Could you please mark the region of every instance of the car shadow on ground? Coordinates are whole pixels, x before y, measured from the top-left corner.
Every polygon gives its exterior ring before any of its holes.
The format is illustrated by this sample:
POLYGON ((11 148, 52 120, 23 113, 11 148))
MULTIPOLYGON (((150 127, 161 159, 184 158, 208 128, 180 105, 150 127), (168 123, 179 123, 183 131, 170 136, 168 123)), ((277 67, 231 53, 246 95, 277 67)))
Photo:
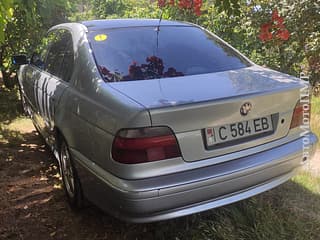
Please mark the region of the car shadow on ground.
MULTIPOLYGON (((210 223, 210 226, 223 226, 226 218, 231 219, 232 225, 237 226, 238 222, 254 229, 263 219, 259 214, 266 214, 264 209, 283 212, 285 218, 286 214, 291 215, 309 208, 314 208, 312 216, 306 216, 310 211, 301 215, 305 219, 314 219, 320 222, 319 213, 320 207, 315 204, 320 202, 319 195, 313 193, 295 182, 291 181, 271 191, 245 201, 203 213, 161 222, 145 224, 131 224, 120 221, 108 215, 91 205, 79 211, 72 210, 67 203, 61 183, 57 163, 39 135, 34 131, 23 133, 8 130, 1 134, 8 140, 0 142, 0 239, 127 239, 189 239, 193 236, 201 236, 202 228, 210 223), (291 212, 294 205, 295 211, 291 212)), ((209 227, 203 230, 215 231, 209 227)), ((297 220, 302 217, 298 215, 297 220)))

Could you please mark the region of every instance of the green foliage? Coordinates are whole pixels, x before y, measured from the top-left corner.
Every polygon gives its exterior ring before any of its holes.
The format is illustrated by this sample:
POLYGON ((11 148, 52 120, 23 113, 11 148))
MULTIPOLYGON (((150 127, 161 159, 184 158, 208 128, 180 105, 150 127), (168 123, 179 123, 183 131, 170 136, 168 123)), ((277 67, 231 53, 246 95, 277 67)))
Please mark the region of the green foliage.
POLYGON ((86 1, 82 0, 56 1, 46 0, 40 1, 2 0, 3 4, 0 7, 0 27, 5 21, 6 33, 0 46, 0 64, 6 68, 10 67, 8 56, 19 51, 30 52, 39 38, 52 25, 69 20, 76 21, 92 19, 117 18, 159 18, 192 22, 200 25, 212 31, 259 64, 297 76, 302 72, 309 76, 312 84, 320 80, 320 5, 318 0, 303 0, 299 1, 293 0, 257 0, 253 1, 243 0, 203 0, 200 17, 191 12, 178 8, 179 0, 174 1, 174 6, 170 5, 168 0, 166 6, 160 9, 157 0, 92 0, 86 1), (270 21, 271 14, 274 9, 278 9, 280 16, 284 18, 284 23, 290 34, 289 40, 275 43, 271 41, 263 42, 258 38, 261 25, 270 21), (24 29, 33 29, 28 32, 24 29))
POLYGON ((215 0, 214 2, 214 6, 219 10, 217 11, 222 12, 224 11, 229 15, 237 15, 237 16, 241 14, 240 9, 241 0, 215 0))
POLYGON ((1 0, 0 3, 0 45, 4 40, 4 33, 5 27, 7 23, 10 19, 12 17, 13 13, 12 4, 13 6, 13 0, 1 0))
POLYGON ((319 4, 317 0, 288 1, 264 0, 249 1, 245 0, 204 0, 201 10, 201 16, 179 9, 177 0, 173 6, 167 1, 165 7, 158 8, 158 1, 143 0, 139 1, 125 0, 118 1, 114 0, 100 0, 96 1, 92 1, 89 8, 91 12, 91 18, 158 18, 162 15, 162 19, 178 20, 192 22, 200 25, 212 31, 235 47, 257 63, 293 75, 298 76, 302 71, 309 75, 312 83, 320 79, 320 32, 319 28, 320 23, 319 4), (278 9, 280 16, 284 18, 284 24, 291 34, 288 41, 276 41, 262 42, 258 37, 261 25, 270 21, 272 10, 278 9))
POLYGON ((121 0, 111 0, 107 1, 103 0, 92 1, 93 8, 95 9, 95 14, 97 17, 98 18, 104 18, 112 16, 123 16, 125 11, 128 7, 128 4, 125 4, 125 2, 121 0))
POLYGON ((313 83, 320 80, 320 12, 320 4, 318 0, 307 0, 295 1, 291 0, 286 2, 279 2, 276 6, 283 9, 283 13, 286 17, 287 21, 292 33, 292 42, 295 43, 296 51, 298 51, 302 54, 296 54, 294 61, 298 61, 306 63, 302 70, 303 70, 310 75, 311 82, 313 83))
POLYGON ((293 0, 285 1, 286 0, 278 1, 274 0, 270 1, 262 0, 251 1, 241 0, 237 1, 221 0, 212 1, 206 0, 202 8, 202 15, 195 19, 190 18, 168 11, 169 18, 190 21, 198 24, 210 30, 228 42, 257 63, 292 75, 299 76, 300 72, 305 72, 306 75, 310 75, 310 80, 312 84, 320 80, 320 5, 318 0, 309 0, 297 1, 293 0), (262 42, 258 37, 261 25, 270 21, 272 10, 278 9, 280 16, 284 18, 284 24, 291 34, 288 41, 274 41, 262 42))
MULTIPOLYGON (((70 6, 68 2, 61 0, 52 1, 50 0, 42 0, 34 1, 30 0, 26 1, 18 0, 12 0, 10 6, 11 16, 6 18, 4 29, 5 34, 2 39, 0 34, 0 70, 2 70, 3 76, 5 83, 8 83, 14 79, 8 79, 13 69, 11 62, 11 56, 18 53, 27 53, 30 55, 37 44, 44 35, 50 26, 67 21, 67 16, 69 13, 70 6)), ((1 23, 1 16, 0 21, 1 23)))
MULTIPOLYGON (((309 75, 312 85, 316 80, 320 80, 319 71, 320 65, 320 45, 318 44, 320 40, 320 6, 318 0, 308 0, 296 1, 292 0, 286 1, 277 1, 273 0, 266 4, 262 5, 260 11, 265 16, 269 16, 272 9, 278 9, 280 14, 285 20, 285 24, 290 33, 291 33, 289 41, 282 44, 276 45, 270 43, 262 44, 263 51, 261 53, 262 58, 267 65, 273 68, 298 76, 302 71, 309 75)), ((252 19, 262 24, 266 22, 265 19, 260 17, 260 15, 254 16, 253 14, 252 19)))

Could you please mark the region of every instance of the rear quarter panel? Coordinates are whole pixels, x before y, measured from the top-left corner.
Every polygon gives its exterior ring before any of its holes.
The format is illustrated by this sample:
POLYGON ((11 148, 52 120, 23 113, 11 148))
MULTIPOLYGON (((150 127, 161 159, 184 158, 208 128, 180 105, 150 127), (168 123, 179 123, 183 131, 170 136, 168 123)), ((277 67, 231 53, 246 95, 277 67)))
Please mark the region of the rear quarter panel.
POLYGON ((90 162, 97 164, 107 170, 112 170, 112 162, 110 154, 113 137, 119 128, 150 126, 151 124, 149 114, 144 107, 115 90, 102 80, 97 68, 84 33, 81 37, 75 34, 74 38, 75 54, 76 52, 74 75, 69 87, 62 96, 55 114, 55 123, 57 127, 62 133, 72 151, 81 156, 90 162))

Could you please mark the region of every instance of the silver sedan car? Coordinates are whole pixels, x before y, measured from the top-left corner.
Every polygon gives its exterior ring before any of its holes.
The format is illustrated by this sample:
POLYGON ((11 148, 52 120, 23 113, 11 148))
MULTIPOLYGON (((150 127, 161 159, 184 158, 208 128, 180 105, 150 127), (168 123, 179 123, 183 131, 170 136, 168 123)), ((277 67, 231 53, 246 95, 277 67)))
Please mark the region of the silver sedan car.
POLYGON ((309 116, 308 83, 294 77, 256 65, 217 36, 196 25, 182 22, 139 19, 99 20, 62 24, 51 28, 41 44, 30 60, 24 55, 16 55, 12 60, 21 66, 18 75, 24 108, 58 160, 66 194, 71 205, 80 207, 85 198, 117 218, 132 222, 150 222, 173 218, 203 211, 235 202, 269 190, 289 180, 306 161, 314 155, 317 138, 309 129, 309 116))

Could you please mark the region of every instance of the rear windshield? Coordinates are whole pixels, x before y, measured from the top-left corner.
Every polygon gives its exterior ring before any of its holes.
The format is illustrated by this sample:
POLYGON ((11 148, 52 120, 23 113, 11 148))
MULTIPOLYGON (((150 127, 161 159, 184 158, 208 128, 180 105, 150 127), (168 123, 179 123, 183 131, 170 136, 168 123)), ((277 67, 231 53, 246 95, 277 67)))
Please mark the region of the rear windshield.
POLYGON ((105 80, 111 82, 174 77, 218 72, 243 68, 249 66, 249 63, 231 49, 209 33, 197 27, 181 26, 162 26, 160 28, 152 27, 120 28, 89 32, 88 37, 99 69, 105 80))

